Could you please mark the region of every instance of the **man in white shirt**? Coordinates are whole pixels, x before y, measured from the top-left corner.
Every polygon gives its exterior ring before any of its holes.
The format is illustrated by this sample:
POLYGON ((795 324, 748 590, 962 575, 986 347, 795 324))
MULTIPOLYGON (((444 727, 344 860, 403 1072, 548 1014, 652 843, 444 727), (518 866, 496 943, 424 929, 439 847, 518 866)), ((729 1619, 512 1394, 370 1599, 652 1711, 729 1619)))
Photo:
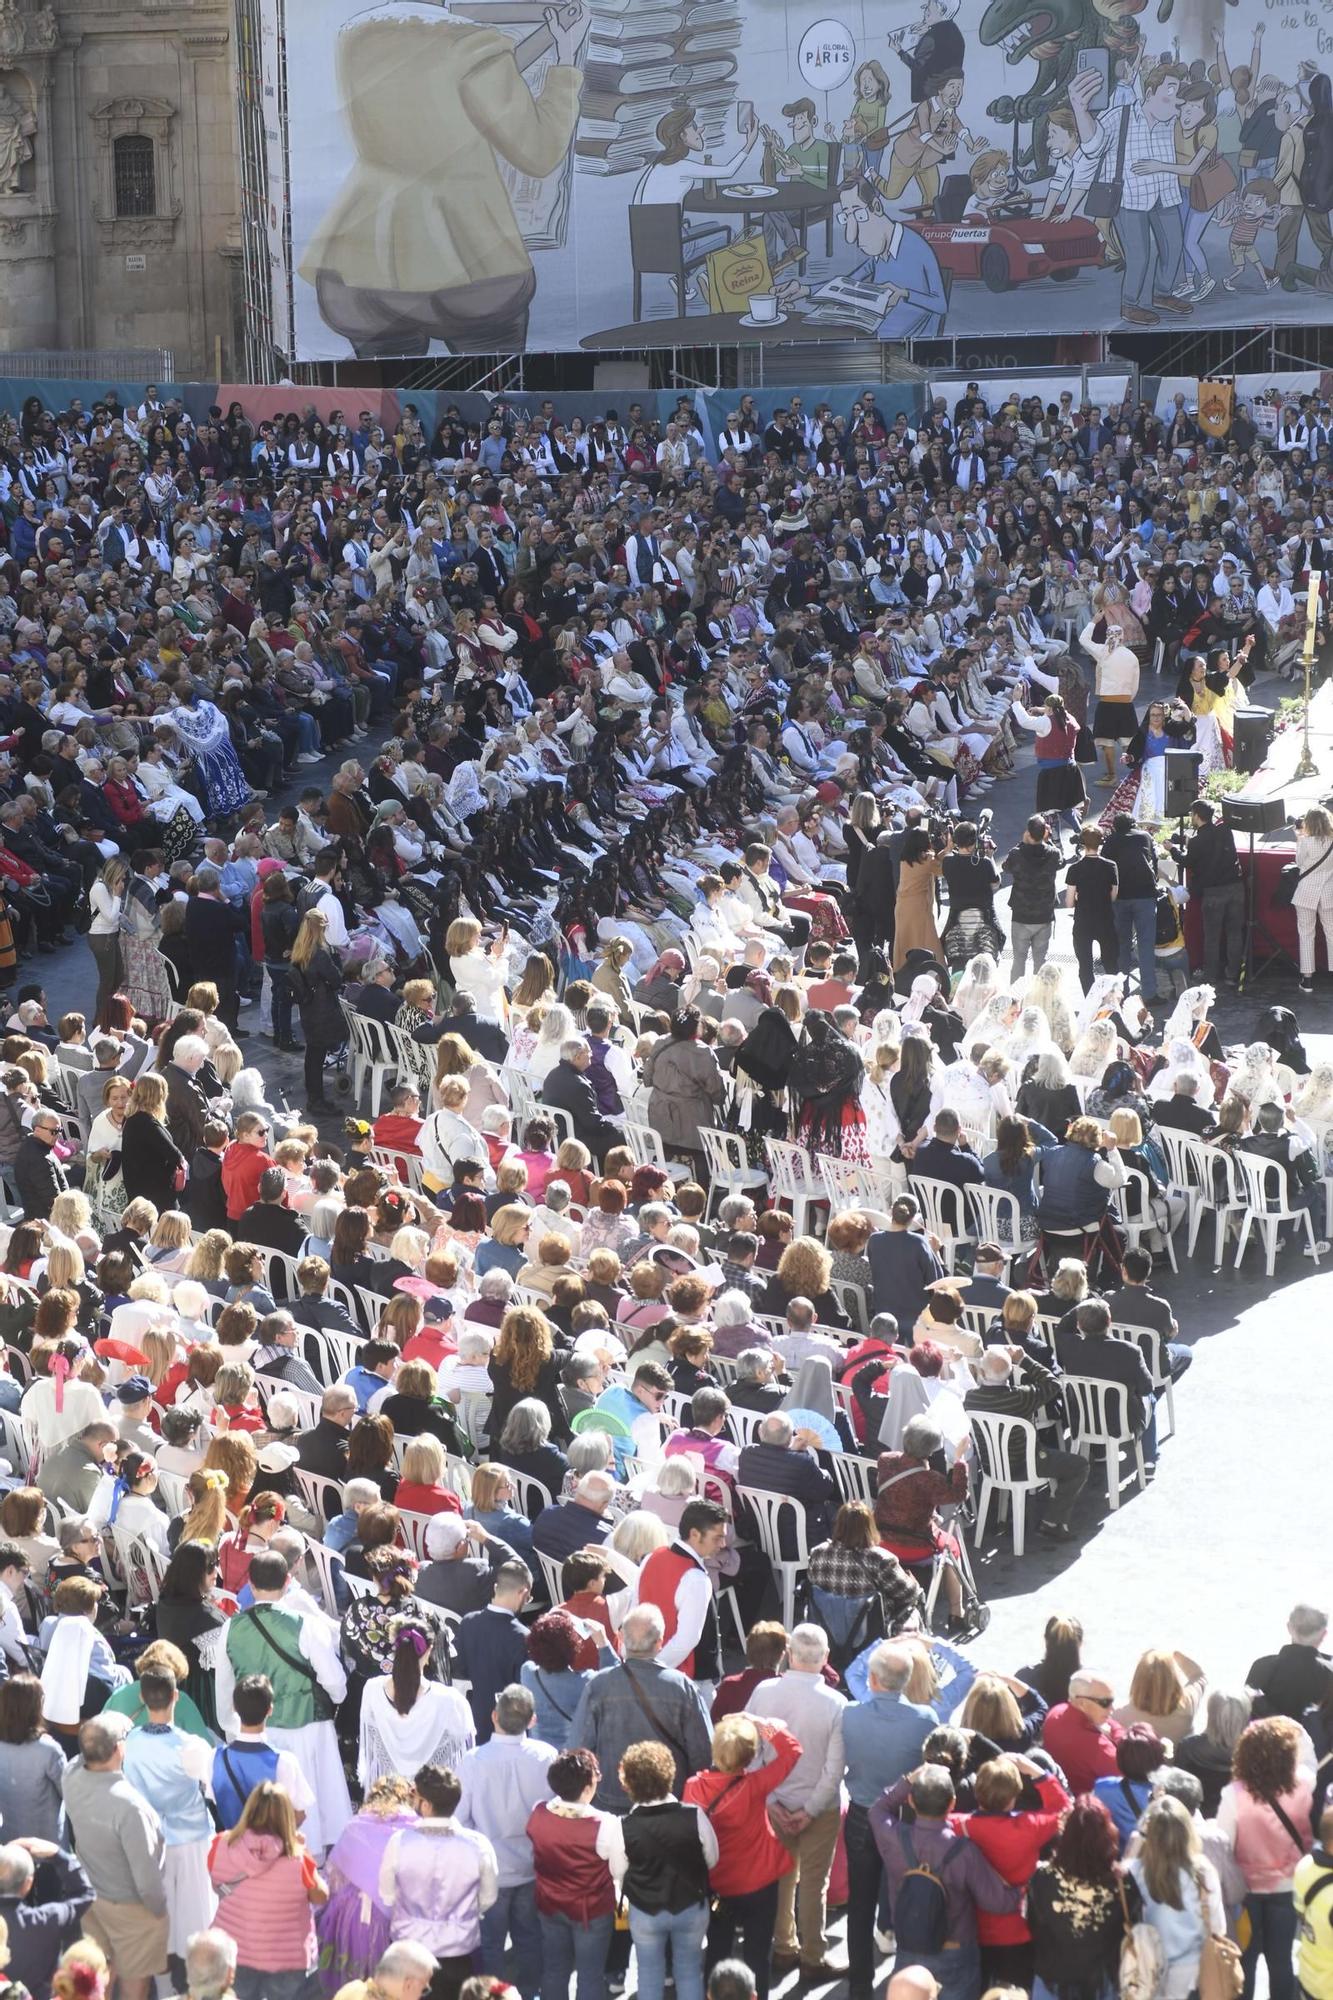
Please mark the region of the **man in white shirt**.
POLYGON ((28 1559, 16 1544, 6 1542, 0 1545, 0 1648, 11 1672, 32 1672, 32 1664, 27 1651, 23 1628, 16 1602, 16 1595, 23 1587, 30 1570, 28 1559))
POLYGON ((749 1698, 749 1713, 784 1722, 803 1745, 800 1761, 771 1797, 770 1817, 774 1830, 796 1860, 796 1868, 781 1881, 773 1964, 784 1969, 798 1960, 806 1977, 826 1981, 845 1976, 847 1968, 828 1961, 825 1931, 828 1881, 840 1822, 840 1789, 845 1767, 842 1728, 846 1699, 823 1680, 823 1669, 829 1654, 828 1636, 817 1626, 802 1623, 791 1631, 787 1669, 780 1676, 760 1683, 749 1698))

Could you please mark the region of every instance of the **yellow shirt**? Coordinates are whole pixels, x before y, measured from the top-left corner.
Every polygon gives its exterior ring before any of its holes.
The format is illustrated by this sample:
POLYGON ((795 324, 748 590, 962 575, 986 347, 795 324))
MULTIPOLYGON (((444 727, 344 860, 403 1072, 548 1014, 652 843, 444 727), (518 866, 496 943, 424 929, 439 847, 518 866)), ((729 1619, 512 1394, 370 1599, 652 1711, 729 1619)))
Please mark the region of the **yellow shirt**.
POLYGON ((1293 1879, 1293 1894, 1297 1915, 1297 1964, 1300 1987, 1313 2000, 1333 2000, 1333 1859, 1318 1849, 1302 1858, 1296 1868, 1293 1879))

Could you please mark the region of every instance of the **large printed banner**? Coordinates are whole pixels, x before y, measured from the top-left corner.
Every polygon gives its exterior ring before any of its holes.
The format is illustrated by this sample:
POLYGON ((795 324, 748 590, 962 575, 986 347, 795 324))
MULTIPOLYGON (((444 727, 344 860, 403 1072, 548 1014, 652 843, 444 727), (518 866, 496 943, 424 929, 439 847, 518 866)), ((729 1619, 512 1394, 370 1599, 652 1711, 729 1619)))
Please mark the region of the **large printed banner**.
POLYGON ((1253 324, 1323 318, 1332 292, 1333 0, 785 0, 383 0, 286 0, 287 140, 297 359, 814 341, 867 335, 890 339, 1253 324))

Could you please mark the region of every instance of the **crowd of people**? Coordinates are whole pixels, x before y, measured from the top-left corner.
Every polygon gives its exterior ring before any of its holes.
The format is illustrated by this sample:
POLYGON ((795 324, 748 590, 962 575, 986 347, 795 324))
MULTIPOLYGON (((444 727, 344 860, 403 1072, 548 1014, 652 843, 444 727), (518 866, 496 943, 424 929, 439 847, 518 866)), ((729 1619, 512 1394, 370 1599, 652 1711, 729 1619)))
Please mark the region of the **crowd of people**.
MULTIPOLYGON (((1160 763, 1174 744, 1226 765, 1239 690, 1290 660, 1300 597, 1322 558, 1317 398, 1266 452, 1243 409, 1222 447, 1187 412, 985 403, 972 385, 956 407, 886 421, 868 390, 845 419, 742 399, 715 441, 686 402, 662 432, 637 409, 588 427, 497 403, 485 427, 223 415, 195 425, 173 402, 25 410, 0 436, 7 553, 0 563, 0 973, 13 988, 0 1056, 0 1171, 13 1208, 0 1270, 5 1491, 0 1499, 0 1895, 11 1991, 273 2000, 568 1995, 762 2000, 785 1973, 869 2000, 883 1953, 895 2000, 977 2000, 984 1987, 1077 1999, 1248 2000, 1261 1957, 1274 2000, 1305 1993, 1333 2000, 1323 1764, 1333 1703, 1321 1612, 1298 1606, 1287 1646, 1229 1691, 1178 1652, 1146 1653, 1126 1698, 1082 1661, 1076 1621, 1053 1620, 1041 1661, 1012 1675, 980 1664, 988 1615, 962 1535, 995 1492, 1033 1492, 1041 1537, 1062 1544, 1157 1463, 1157 1413, 1191 1362, 1159 1275, 1188 1237, 1295 1236, 1318 1259, 1333 1152, 1333 1066, 1308 1062, 1289 1010, 1267 1008, 1248 1045, 1224 1046, 1211 1012, 1241 964, 1243 900, 1233 837, 1201 795, 1187 840, 1165 838, 1160 763), (54 1017, 19 961, 56 948, 85 931, 96 997, 54 1017), (1001 857, 984 799, 1034 741, 1037 809, 1001 857), (256 1047, 304 1053, 304 1101, 290 1108, 256 1047), (1189 979, 1179 918, 1199 902, 1206 982, 1189 979), (1071 907, 1076 977, 1052 951, 1058 901, 1071 907), (1138 716, 1140 676, 1180 682, 1138 716), (326 786, 298 774, 344 752, 326 786)), ((1304 974, 1333 901, 1333 824, 1312 812, 1297 853, 1304 974)))

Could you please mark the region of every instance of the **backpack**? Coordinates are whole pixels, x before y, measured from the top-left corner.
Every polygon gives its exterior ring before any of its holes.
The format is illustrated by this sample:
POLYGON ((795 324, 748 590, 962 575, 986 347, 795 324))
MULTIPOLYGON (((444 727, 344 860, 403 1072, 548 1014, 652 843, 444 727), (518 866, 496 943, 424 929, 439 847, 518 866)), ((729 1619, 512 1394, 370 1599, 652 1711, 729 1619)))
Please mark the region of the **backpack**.
POLYGON ((949 1940, 947 1898, 943 1875, 965 1843, 960 1839, 953 1842, 941 1860, 937 1870, 918 1860, 910 1827, 900 1824, 898 1831, 903 1853, 908 1865, 893 1903, 893 1928, 899 1951, 918 1956, 931 1956, 942 1951, 949 1940))

